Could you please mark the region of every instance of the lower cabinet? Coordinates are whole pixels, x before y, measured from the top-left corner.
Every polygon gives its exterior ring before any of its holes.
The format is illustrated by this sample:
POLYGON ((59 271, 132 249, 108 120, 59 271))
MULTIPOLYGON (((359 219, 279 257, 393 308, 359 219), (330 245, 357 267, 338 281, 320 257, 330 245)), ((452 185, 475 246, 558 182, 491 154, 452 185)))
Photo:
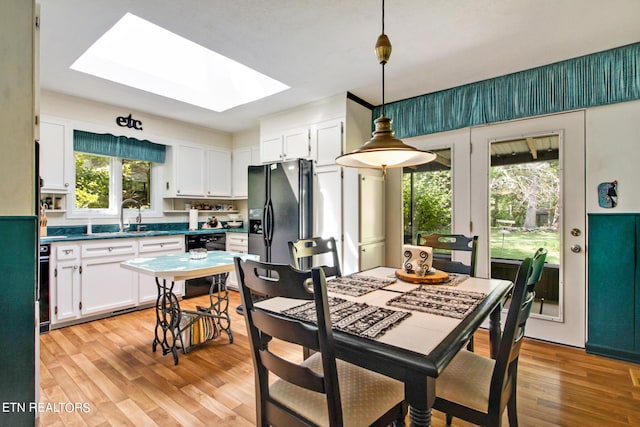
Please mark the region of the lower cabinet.
POLYGON ((588 352, 640 363, 640 250, 637 245, 640 240, 640 215, 628 214, 590 214, 589 220, 588 263, 588 337, 586 348, 588 352))
MULTIPOLYGON (((151 276, 137 273, 120 267, 121 262, 141 256, 149 256, 180 252, 184 252, 184 234, 179 236, 110 239, 85 241, 74 244, 52 243, 50 266, 50 303, 52 314, 52 326, 69 324, 88 318, 115 312, 154 302, 157 296, 156 280, 151 276)), ((175 295, 183 295, 183 282, 177 282, 174 288, 175 295)))
POLYGON ((81 269, 80 260, 80 245, 52 245, 50 268, 49 276, 50 278, 50 295, 51 321, 52 325, 62 322, 71 321, 80 317, 80 273, 81 269))
MULTIPOLYGON (((248 251, 248 234, 244 233, 226 232, 226 251, 246 254, 248 251)), ((238 290, 239 286, 235 270, 229 273, 227 280, 227 288, 238 290)))
POLYGON ((360 271, 362 271, 377 267, 386 265, 385 262, 385 242, 377 242, 373 243, 364 244, 360 245, 360 258, 359 256, 360 271))

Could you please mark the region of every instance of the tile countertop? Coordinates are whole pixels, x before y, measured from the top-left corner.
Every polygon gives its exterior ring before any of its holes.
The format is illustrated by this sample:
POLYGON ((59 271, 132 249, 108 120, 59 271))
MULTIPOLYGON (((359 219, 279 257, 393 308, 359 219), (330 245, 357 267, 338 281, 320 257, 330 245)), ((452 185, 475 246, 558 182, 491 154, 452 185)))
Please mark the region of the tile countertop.
POLYGON ((75 230, 56 230, 55 234, 48 232, 48 236, 40 238, 41 243, 61 242, 68 241, 94 240, 120 238, 133 238, 176 235, 186 235, 209 234, 232 232, 237 233, 248 233, 248 230, 245 226, 240 228, 228 228, 206 229, 191 230, 185 229, 173 229, 169 230, 163 229, 156 229, 144 230, 139 232, 133 231, 120 232, 116 231, 98 231, 91 234, 72 232, 75 230), (67 233, 64 231, 72 231, 67 233))

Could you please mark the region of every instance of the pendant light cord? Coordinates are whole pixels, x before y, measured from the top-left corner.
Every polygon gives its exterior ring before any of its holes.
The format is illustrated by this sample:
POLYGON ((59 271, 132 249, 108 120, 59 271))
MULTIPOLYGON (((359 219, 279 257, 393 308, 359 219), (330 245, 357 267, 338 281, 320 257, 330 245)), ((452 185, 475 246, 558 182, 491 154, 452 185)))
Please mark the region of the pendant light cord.
MULTIPOLYGON (((382 98, 381 115, 385 117, 385 67, 386 61, 382 63, 382 98)), ((383 36, 385 34, 384 30, 385 14, 385 0, 382 0, 382 32, 383 36)))

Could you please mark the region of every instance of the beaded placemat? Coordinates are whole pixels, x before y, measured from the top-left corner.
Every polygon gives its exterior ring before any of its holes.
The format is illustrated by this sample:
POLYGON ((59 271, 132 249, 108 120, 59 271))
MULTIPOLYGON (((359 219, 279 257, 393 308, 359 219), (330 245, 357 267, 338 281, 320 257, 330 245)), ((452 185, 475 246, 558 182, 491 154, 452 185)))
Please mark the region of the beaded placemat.
POLYGON ((393 298, 386 305, 412 310, 425 312, 438 315, 456 318, 463 318, 473 310, 486 296, 484 293, 479 292, 462 290, 443 286, 422 286, 393 298))
POLYGON ((393 283, 397 280, 393 279, 387 279, 374 277, 358 274, 354 274, 347 276, 334 278, 327 280, 327 288, 328 292, 336 293, 345 295, 356 296, 360 296, 378 289, 393 283))
MULTIPOLYGON (((380 336, 403 320, 411 315, 411 313, 382 307, 371 306, 364 303, 358 303, 334 297, 328 297, 330 315, 333 328, 345 332, 371 339, 376 338, 380 336)), ((312 301, 283 311, 282 314, 296 319, 315 323, 317 320, 315 306, 315 302, 312 301)))

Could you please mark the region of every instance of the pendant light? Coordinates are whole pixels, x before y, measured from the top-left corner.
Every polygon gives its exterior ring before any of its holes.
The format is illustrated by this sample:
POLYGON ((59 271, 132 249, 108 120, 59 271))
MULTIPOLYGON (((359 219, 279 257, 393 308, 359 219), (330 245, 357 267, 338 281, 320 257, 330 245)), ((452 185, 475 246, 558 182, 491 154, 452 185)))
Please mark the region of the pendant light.
POLYGON ((388 37, 384 32, 384 0, 382 0, 382 33, 377 40, 375 49, 379 62, 382 66, 382 97, 381 116, 375 120, 375 129, 372 134, 373 138, 360 147, 349 153, 336 158, 336 163, 342 166, 360 168, 375 168, 382 169, 385 175, 387 168, 394 168, 418 165, 432 161, 436 158, 435 154, 404 144, 401 140, 395 137, 391 126, 392 120, 385 116, 384 66, 389 60, 392 48, 388 37))

